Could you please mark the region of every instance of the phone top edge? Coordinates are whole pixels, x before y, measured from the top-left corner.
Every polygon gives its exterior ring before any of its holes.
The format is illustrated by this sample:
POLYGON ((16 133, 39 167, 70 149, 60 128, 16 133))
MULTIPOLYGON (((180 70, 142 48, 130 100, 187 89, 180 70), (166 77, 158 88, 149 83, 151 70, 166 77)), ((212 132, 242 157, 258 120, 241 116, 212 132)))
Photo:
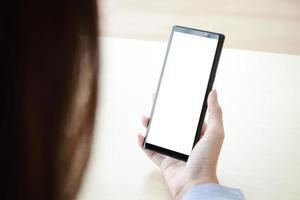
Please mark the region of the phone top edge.
POLYGON ((176 25, 174 25, 172 29, 172 32, 180 32, 184 33, 197 35, 214 39, 223 40, 225 39, 225 35, 221 33, 211 32, 213 31, 208 31, 192 28, 176 25))

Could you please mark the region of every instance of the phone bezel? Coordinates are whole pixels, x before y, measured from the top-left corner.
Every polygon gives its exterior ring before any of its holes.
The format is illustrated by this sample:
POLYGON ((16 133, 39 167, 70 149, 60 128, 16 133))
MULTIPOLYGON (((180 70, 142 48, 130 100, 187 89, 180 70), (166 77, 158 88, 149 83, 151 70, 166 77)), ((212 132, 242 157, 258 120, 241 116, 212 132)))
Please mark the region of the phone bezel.
POLYGON ((158 146, 153 144, 147 143, 147 139, 151 125, 151 120, 155 110, 156 101, 159 94, 159 91, 164 71, 168 57, 169 52, 174 32, 180 32, 194 35, 198 35, 204 37, 213 38, 218 40, 217 47, 215 53, 214 59, 211 70, 203 103, 195 136, 193 145, 193 149, 199 139, 200 133, 204 120, 207 108, 207 100, 209 93, 212 89, 215 78, 218 65, 225 37, 223 34, 190 28, 175 25, 172 29, 167 48, 159 80, 157 87, 156 93, 153 104, 147 129, 143 146, 146 149, 154 151, 170 157, 184 161, 188 160, 189 155, 184 154, 158 146))

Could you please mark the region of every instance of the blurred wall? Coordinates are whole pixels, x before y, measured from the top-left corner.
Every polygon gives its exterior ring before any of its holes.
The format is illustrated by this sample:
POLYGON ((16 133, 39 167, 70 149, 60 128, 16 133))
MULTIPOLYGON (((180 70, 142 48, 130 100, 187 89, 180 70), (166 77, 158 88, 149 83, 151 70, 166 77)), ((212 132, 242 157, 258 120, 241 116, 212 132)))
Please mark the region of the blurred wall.
POLYGON ((102 34, 105 36, 150 40, 166 41, 168 39, 172 25, 181 25, 224 33, 227 37, 225 47, 252 50, 276 52, 294 54, 300 54, 300 0, 210 0, 206 1, 202 0, 102 0, 101 5, 101 12, 102 34))

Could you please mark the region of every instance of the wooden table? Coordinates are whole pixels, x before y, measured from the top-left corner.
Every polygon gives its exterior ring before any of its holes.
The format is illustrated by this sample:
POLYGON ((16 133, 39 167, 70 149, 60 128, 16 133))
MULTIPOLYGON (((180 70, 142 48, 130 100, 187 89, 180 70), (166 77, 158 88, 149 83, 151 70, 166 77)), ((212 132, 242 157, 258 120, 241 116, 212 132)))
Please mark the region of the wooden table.
MULTIPOLYGON (((300 177, 300 79, 300 56, 246 51, 230 49, 224 49, 222 54, 216 79, 215 87, 218 91, 220 103, 223 108, 226 135, 218 167, 219 182, 227 186, 241 188, 247 199, 286 199, 293 200, 299 199, 300 195, 299 183, 300 177)), ((148 160, 138 146, 136 136, 137 132, 142 131, 140 115, 149 113, 152 102, 152 93, 154 92, 162 65, 166 47, 166 43, 108 38, 101 39, 102 47, 101 91, 96 128, 96 132, 91 160, 81 192, 79 199, 97 200, 132 199, 130 200, 171 199, 169 192, 158 168, 148 160)))

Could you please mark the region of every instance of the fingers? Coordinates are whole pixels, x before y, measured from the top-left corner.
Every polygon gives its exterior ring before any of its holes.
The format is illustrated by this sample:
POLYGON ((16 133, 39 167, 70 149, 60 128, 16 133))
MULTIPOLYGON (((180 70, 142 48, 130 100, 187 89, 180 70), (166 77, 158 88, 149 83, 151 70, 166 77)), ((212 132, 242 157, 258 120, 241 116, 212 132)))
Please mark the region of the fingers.
POLYGON ((216 90, 213 90, 210 94, 208 100, 208 112, 207 129, 207 133, 204 137, 210 138, 214 140, 217 139, 216 141, 220 141, 219 142, 223 141, 224 137, 224 132, 222 116, 222 110, 218 102, 217 94, 216 90))
POLYGON ((148 126, 149 121, 149 117, 145 116, 142 116, 142 123, 145 128, 149 127, 148 126))
MULTIPOLYGON (((140 147, 150 160, 152 160, 158 167, 162 168, 162 162, 166 157, 162 155, 152 151, 149 151, 143 148, 144 138, 145 137, 140 134, 138 134, 138 143, 140 147)), ((148 126, 149 120, 150 118, 146 116, 142 116, 142 123, 145 128, 149 127, 148 126)))
POLYGON ((158 167, 162 168, 162 162, 165 158, 166 157, 162 155, 155 152, 146 150, 143 148, 144 136, 143 136, 140 134, 138 134, 138 143, 139 145, 150 160, 152 160, 158 167))
POLYGON ((218 126, 222 126, 223 125, 222 118, 222 110, 218 102, 217 93, 215 89, 211 91, 208 98, 208 126, 214 125, 218 126))
POLYGON ((207 126, 206 122, 204 122, 201 129, 199 137, 199 139, 201 139, 203 135, 204 135, 207 128, 207 126))
POLYGON ((137 138, 138 136, 138 142, 139 146, 143 149, 144 136, 143 136, 140 134, 138 134, 137 138))

